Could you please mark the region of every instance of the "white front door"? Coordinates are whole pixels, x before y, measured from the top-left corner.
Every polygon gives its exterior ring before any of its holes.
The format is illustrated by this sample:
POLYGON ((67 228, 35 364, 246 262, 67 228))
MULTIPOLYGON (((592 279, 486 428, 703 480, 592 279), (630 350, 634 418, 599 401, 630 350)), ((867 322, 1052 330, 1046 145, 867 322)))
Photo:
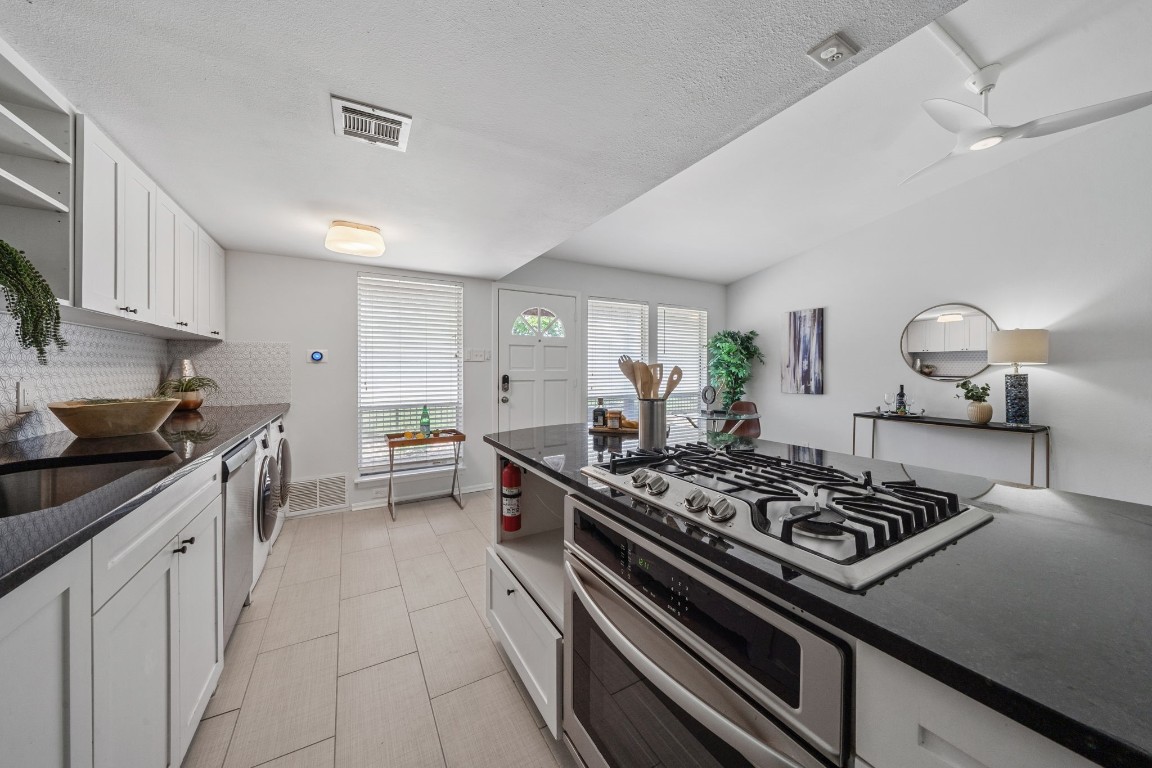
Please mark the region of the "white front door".
POLYGON ((498 293, 498 346, 497 397, 499 401, 499 429, 506 430, 573 422, 578 420, 579 353, 580 348, 576 314, 576 298, 570 295, 543 293, 501 288, 498 293))

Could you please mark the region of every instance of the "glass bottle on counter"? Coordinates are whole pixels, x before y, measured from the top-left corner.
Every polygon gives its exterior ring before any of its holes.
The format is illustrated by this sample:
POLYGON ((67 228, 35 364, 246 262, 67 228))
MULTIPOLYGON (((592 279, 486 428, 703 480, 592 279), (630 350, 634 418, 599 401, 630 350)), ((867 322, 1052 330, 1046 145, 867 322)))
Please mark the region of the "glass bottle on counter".
POLYGON ((597 406, 592 412, 592 427, 605 427, 607 423, 607 411, 604 406, 604 398, 601 397, 597 399, 597 406))
POLYGON ((904 385, 900 385, 898 393, 896 394, 895 407, 895 412, 898 414, 903 415, 907 414, 907 406, 906 395, 904 391, 904 385))
POLYGON ((430 420, 430 414, 427 405, 423 405, 419 420, 419 428, 421 433, 426 436, 431 435, 430 420))

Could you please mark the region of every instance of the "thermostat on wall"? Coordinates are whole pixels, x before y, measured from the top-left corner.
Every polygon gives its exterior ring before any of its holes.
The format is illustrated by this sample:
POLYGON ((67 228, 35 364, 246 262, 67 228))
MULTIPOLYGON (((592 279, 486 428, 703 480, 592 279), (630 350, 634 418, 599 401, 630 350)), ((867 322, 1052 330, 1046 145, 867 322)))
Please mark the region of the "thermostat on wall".
POLYGON ((309 361, 313 363, 323 363, 327 361, 327 350, 311 350, 309 353, 309 361))

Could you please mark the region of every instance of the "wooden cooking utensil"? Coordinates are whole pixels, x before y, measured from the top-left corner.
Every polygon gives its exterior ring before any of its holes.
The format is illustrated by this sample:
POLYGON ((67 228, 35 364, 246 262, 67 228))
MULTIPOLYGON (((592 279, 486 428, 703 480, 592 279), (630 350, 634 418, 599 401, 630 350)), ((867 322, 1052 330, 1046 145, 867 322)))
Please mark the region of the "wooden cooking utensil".
POLYGON ((652 376, 651 390, 647 396, 654 399, 660 398, 660 390, 664 374, 664 367, 662 363, 650 363, 648 366, 652 376))
POLYGON ((668 381, 663 395, 663 399, 667 400, 670 395, 683 378, 683 370, 678 366, 674 366, 670 372, 668 377, 668 381))
POLYGON ((636 376, 636 371, 633 360, 627 355, 621 355, 618 362, 620 370, 631 383, 639 396, 640 392, 638 380, 636 376))
POLYGON ((638 361, 634 363, 637 385, 637 393, 640 398, 648 398, 652 383, 652 375, 646 363, 638 361))

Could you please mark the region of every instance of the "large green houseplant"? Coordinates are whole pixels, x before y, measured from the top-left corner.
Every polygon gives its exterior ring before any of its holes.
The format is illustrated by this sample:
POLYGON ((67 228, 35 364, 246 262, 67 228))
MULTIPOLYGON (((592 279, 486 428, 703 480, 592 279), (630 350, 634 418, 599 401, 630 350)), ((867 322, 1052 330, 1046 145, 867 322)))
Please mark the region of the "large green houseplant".
POLYGON ((717 333, 709 340, 707 347, 709 355, 708 371, 711 383, 720 392, 724 409, 729 410, 735 402, 741 399, 745 392, 744 387, 751 375, 751 365, 753 361, 764 362, 764 355, 754 341, 759 334, 755 331, 742 332, 733 330, 725 330, 717 333))
POLYGON ((0 292, 16 322, 16 337, 22 348, 35 348, 39 364, 47 364, 47 347, 53 343, 60 351, 68 344, 61 334, 59 306, 53 291, 43 277, 22 252, 0 239, 0 292))

